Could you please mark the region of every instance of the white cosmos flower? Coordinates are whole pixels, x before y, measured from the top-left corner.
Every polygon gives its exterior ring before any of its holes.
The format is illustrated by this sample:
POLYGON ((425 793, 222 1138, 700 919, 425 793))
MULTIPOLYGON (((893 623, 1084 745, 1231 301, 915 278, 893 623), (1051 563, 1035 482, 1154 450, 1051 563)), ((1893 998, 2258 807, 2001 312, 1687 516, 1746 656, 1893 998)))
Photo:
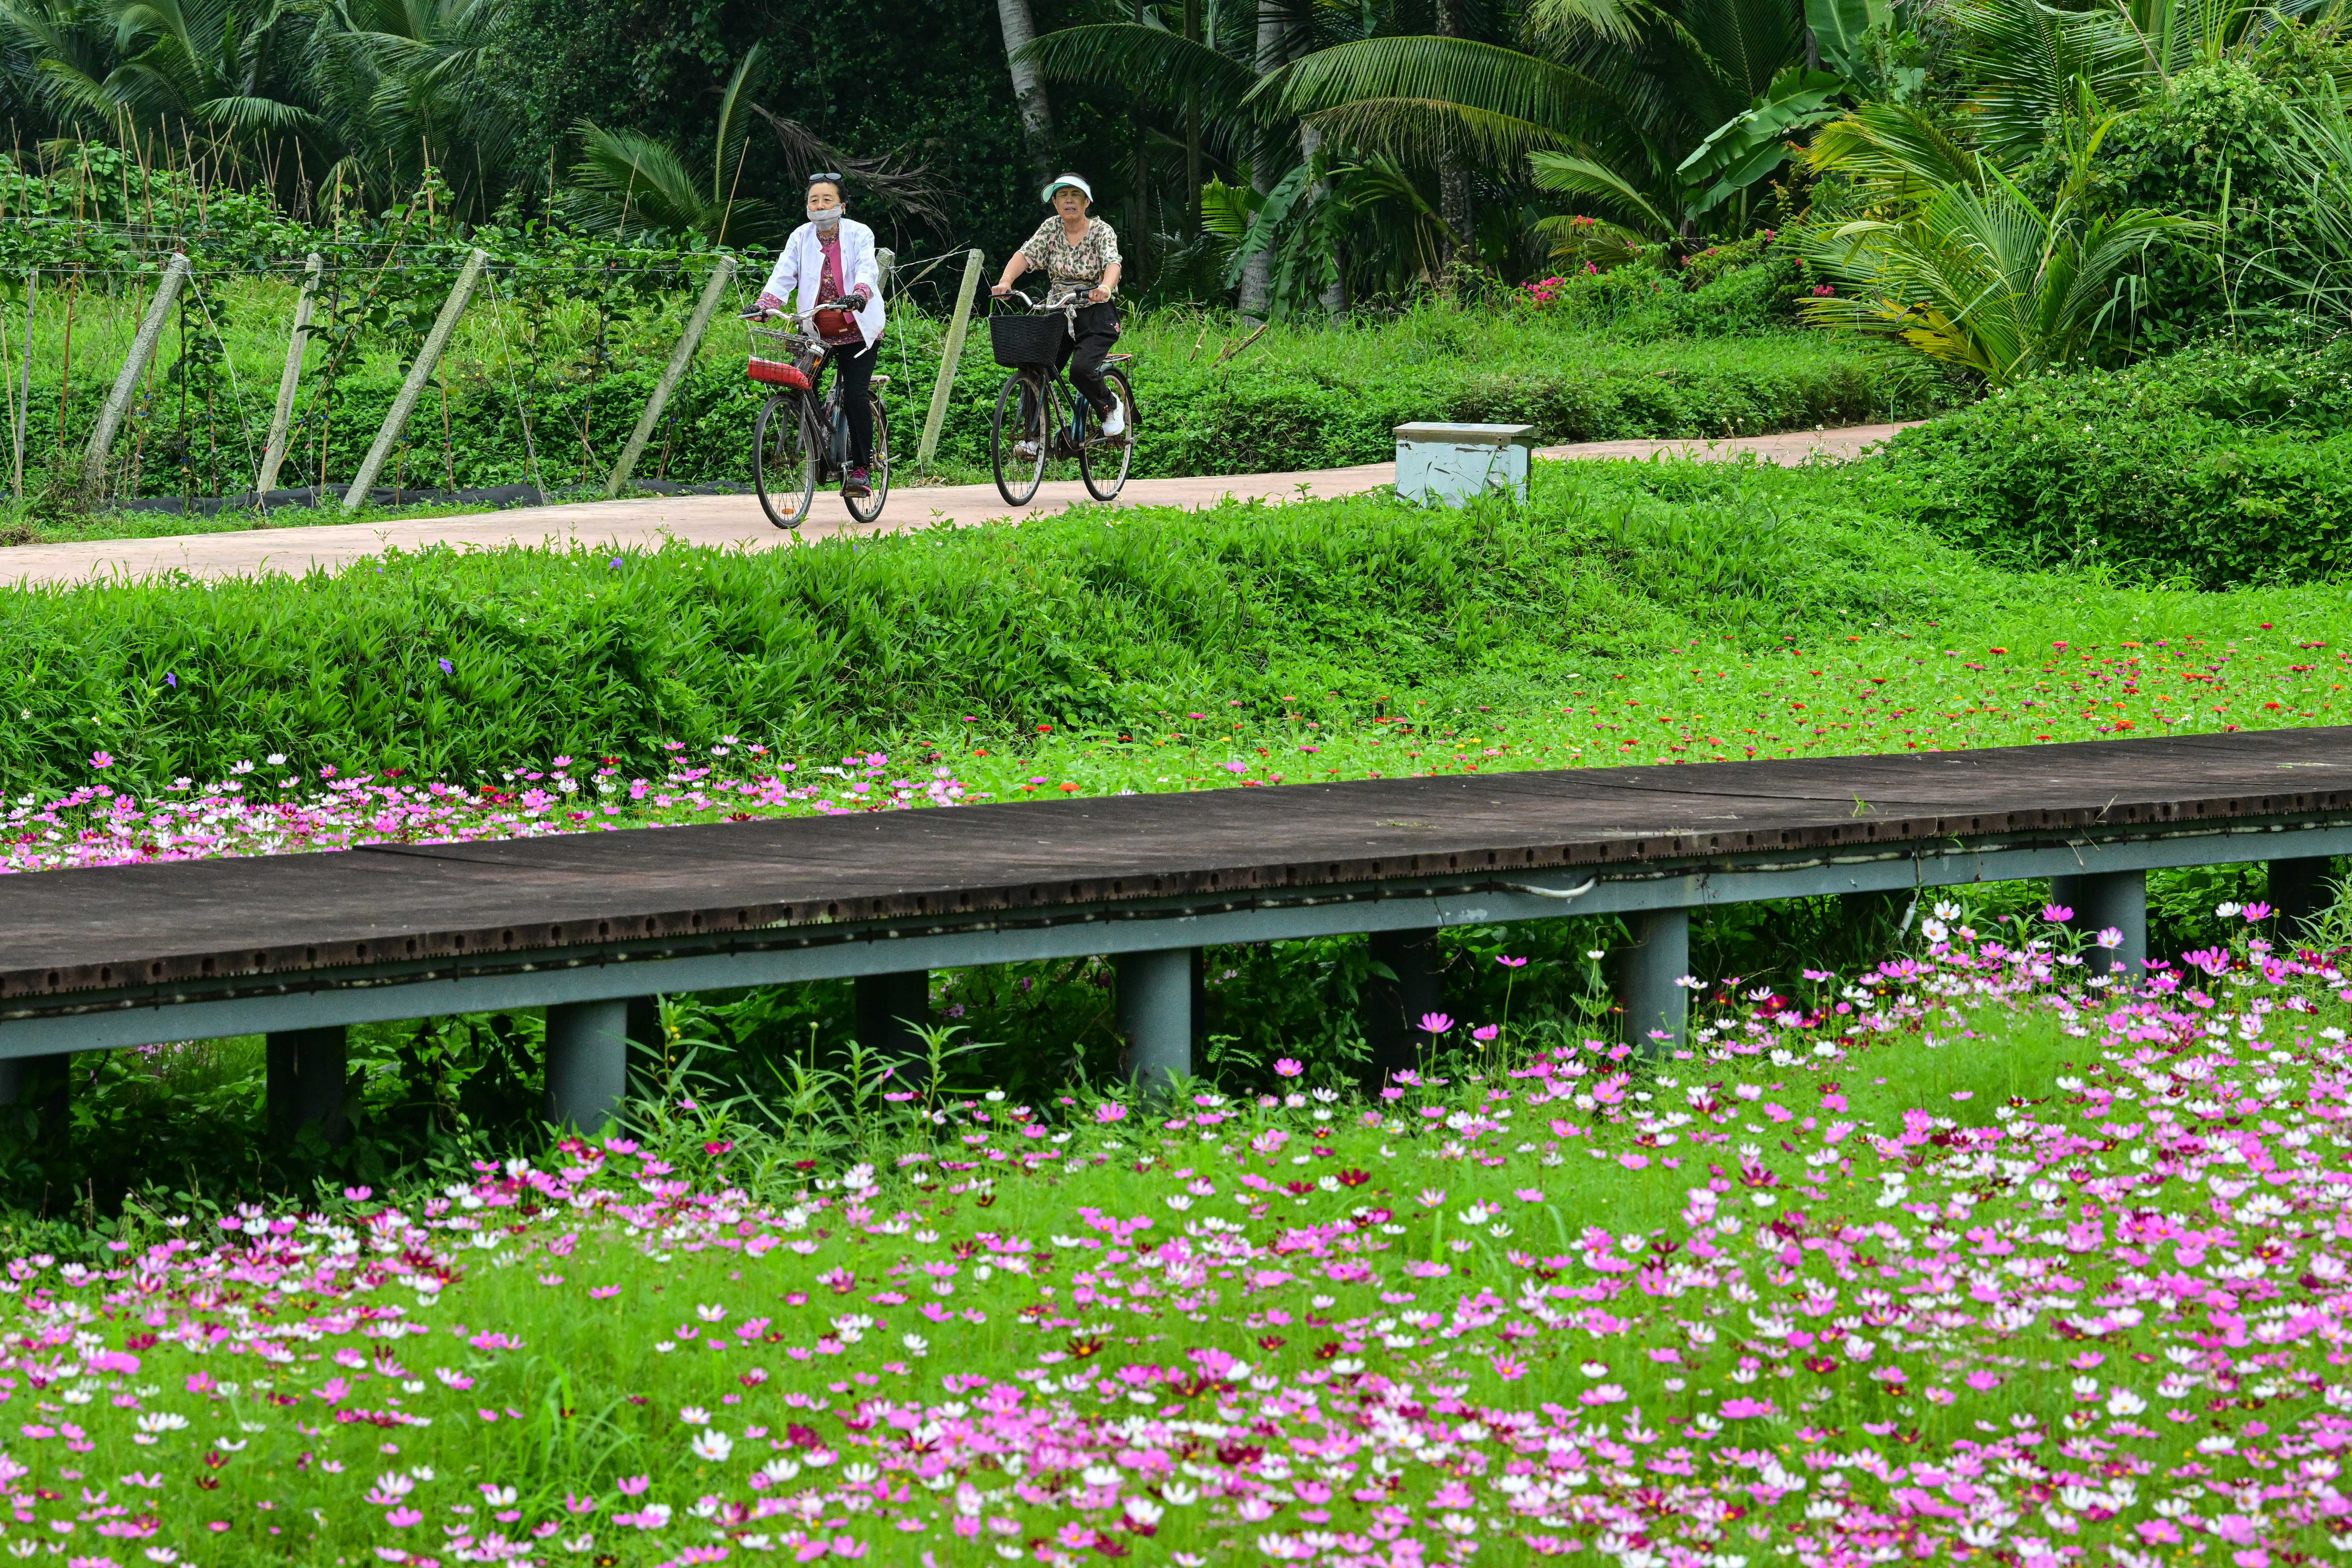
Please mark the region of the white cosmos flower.
POLYGON ((682 1407, 679 1413, 679 1420, 686 1425, 698 1426, 707 1425, 709 1419, 709 1413, 704 1408, 694 1406, 682 1407))
POLYGON ((730 1455, 734 1445, 733 1440, 723 1432, 715 1429, 700 1433, 690 1447, 698 1458, 712 1463, 724 1462, 730 1455))

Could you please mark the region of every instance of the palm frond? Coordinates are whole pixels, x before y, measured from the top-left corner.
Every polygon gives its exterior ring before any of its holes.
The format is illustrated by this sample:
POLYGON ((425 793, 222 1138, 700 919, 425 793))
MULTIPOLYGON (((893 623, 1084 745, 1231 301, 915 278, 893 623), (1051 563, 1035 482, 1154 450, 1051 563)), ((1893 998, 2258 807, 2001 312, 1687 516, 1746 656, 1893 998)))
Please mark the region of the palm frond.
POLYGON ((1557 135, 1567 133, 1593 105, 1607 101, 1608 94, 1580 71, 1507 47, 1461 38, 1415 37, 1375 38, 1323 50, 1286 66, 1263 90, 1277 96, 1283 110, 1295 114, 1318 114, 1349 104, 1378 100, 1446 103, 1507 121, 1547 128, 1557 135))
POLYGON ((1591 158, 1568 153, 1538 152, 1529 157, 1532 183, 1539 189, 1599 204, 1604 210, 1631 219, 1652 238, 1670 237, 1676 230, 1676 221, 1652 194, 1643 190, 1620 172, 1591 158))
POLYGON ((1114 86, 1153 104, 1172 105, 1196 100, 1205 113, 1220 115, 1237 114, 1260 79, 1257 72, 1201 43, 1191 41, 1160 27, 1123 23, 1074 26, 1041 36, 1024 47, 1020 57, 1051 79, 1114 86))
POLYGON ((1953 0, 1948 13, 1963 38, 1963 59, 1975 84, 1971 102, 1986 149, 2003 159, 2030 151, 2041 142, 2047 121, 2076 112, 2085 91, 2102 103, 2129 98, 2149 71, 2136 37, 2116 15, 2107 11, 2067 12, 2034 0, 1953 0))
POLYGON ((1571 144, 1570 139, 1552 127, 1442 100, 1368 98, 1309 116, 1308 121, 1335 142, 1354 148, 1431 163, 1452 154, 1507 168, 1538 150, 1560 150, 1571 144))

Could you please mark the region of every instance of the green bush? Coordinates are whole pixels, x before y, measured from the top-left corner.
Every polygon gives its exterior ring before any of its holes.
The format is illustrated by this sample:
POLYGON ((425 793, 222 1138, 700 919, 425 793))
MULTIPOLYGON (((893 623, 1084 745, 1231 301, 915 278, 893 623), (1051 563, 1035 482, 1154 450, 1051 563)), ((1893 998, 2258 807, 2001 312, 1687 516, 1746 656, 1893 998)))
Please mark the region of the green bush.
POLYGON ((225 776, 235 763, 284 752, 299 769, 455 774, 564 753, 657 764, 666 739, 698 744, 731 731, 796 755, 968 731, 967 715, 993 735, 1150 723, 1152 712, 1223 697, 1274 710, 1330 691, 1361 706, 1377 694, 1477 688, 1479 703, 1554 688, 1562 671, 1674 647, 1695 633, 1763 637, 1933 603, 1969 571, 1952 552, 1880 520, 1737 489, 1681 499, 1650 492, 1651 467, 1545 466, 1532 504, 1424 511, 1391 500, 1038 517, 1015 530, 961 529, 779 552, 398 553, 341 574, 21 591, 0 601, 0 785, 13 792, 89 781, 91 753, 108 752, 126 788, 225 776))
POLYGON ((1904 434, 1859 476, 1876 500, 1990 559, 2033 567, 2094 562, 2130 575, 2210 587, 2331 578, 2352 569, 2352 342, 2310 351, 2247 352, 2214 344, 2142 363, 2120 373, 2094 372, 2027 383, 1904 434))

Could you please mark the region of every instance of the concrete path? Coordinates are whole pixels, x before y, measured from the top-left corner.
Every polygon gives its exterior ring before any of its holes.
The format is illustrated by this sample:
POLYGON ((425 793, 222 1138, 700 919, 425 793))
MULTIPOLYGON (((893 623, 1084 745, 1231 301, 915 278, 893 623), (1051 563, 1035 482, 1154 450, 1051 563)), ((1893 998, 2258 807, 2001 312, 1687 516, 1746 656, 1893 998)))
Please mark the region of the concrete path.
MULTIPOLYGON (((1046 485, 1028 509, 1007 509, 992 485, 898 488, 889 498, 884 521, 872 526, 856 524, 836 497, 824 497, 796 534, 774 529, 751 495, 675 497, 525 508, 483 514, 362 524, 302 524, 159 538, 23 545, 0 550, 0 583, 24 586, 177 573, 209 578, 341 568, 393 547, 414 551, 436 544, 469 549, 580 544, 615 549, 656 548, 670 538, 699 545, 765 548, 843 535, 858 536, 1012 519, 1089 502, 1078 482, 1046 485)), ((1203 508, 1229 500, 1276 501, 1347 497, 1394 482, 1394 465, 1388 463, 1311 472, 1130 480, 1119 505, 1203 508)), ((1749 454, 1765 462, 1794 466, 1815 455, 1849 458, 1906 426, 1882 424, 1712 441, 1637 440, 1589 443, 1539 449, 1538 457, 1560 459, 1642 459, 1661 454, 1719 460, 1749 454)))

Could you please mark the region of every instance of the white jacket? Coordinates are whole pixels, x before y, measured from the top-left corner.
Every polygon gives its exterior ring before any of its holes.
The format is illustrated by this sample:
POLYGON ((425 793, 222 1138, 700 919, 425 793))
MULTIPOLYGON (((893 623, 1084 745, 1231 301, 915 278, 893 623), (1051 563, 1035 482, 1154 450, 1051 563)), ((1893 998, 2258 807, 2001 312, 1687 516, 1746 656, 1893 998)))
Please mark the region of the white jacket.
MULTIPOLYGON (((825 297, 821 291, 824 258, 814 224, 805 222, 789 237, 762 290, 799 311, 811 310, 825 297)), ((864 224, 845 216, 838 226, 844 292, 853 292, 860 282, 866 284, 871 293, 866 306, 854 316, 865 344, 870 345, 879 340, 884 329, 884 308, 873 231, 864 224)))

